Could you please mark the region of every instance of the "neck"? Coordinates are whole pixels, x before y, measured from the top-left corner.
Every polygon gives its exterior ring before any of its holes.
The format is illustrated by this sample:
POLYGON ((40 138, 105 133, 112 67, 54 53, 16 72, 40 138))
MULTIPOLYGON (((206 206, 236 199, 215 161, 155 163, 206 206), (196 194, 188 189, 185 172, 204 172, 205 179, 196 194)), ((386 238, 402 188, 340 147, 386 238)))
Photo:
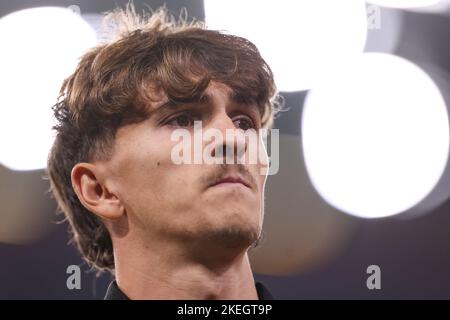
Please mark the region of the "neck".
POLYGON ((187 248, 180 244, 152 241, 152 245, 145 244, 137 245, 138 242, 127 239, 117 239, 114 243, 115 267, 116 280, 122 291, 131 299, 223 299, 249 300, 258 298, 246 248, 210 248, 192 245, 187 248), (205 257, 205 252, 210 255, 205 257))

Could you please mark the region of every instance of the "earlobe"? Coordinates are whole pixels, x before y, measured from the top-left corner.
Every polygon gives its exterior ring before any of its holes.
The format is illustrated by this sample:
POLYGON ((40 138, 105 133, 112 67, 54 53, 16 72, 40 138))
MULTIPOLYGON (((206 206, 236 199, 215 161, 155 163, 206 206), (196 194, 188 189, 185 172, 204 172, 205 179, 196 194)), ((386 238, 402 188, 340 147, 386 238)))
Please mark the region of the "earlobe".
POLYGON ((115 220, 120 218, 124 214, 123 206, 119 198, 114 194, 109 191, 107 187, 103 185, 99 176, 99 173, 95 165, 90 163, 77 163, 72 170, 71 175, 72 186, 78 198, 84 207, 98 216, 107 220, 115 220))

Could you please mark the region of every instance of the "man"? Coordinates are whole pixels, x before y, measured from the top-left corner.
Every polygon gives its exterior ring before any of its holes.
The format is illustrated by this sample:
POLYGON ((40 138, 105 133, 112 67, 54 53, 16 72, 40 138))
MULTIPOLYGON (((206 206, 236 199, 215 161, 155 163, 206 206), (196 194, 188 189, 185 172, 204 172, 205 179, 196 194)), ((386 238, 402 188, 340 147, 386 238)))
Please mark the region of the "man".
POLYGON ((108 15, 107 22, 117 30, 111 40, 93 49, 82 57, 76 70, 63 84, 60 101, 54 106, 57 136, 47 162, 51 186, 60 208, 66 215, 70 223, 74 241, 87 261, 98 269, 111 271, 117 279, 109 287, 106 299, 267 299, 272 297, 261 283, 254 282, 247 251, 258 242, 263 224, 265 174, 261 174, 266 163, 262 160, 252 164, 235 162, 178 164, 173 161, 174 147, 173 133, 177 130, 194 133, 194 122, 198 121, 204 129, 215 129, 224 134, 224 141, 211 142, 207 157, 225 159, 231 155, 234 160, 248 152, 250 146, 247 139, 225 137, 225 131, 232 129, 241 132, 270 128, 276 111, 276 89, 271 71, 254 45, 245 39, 206 29, 201 23, 174 22, 162 8, 148 17, 138 16, 130 5, 126 10, 118 10, 108 15))

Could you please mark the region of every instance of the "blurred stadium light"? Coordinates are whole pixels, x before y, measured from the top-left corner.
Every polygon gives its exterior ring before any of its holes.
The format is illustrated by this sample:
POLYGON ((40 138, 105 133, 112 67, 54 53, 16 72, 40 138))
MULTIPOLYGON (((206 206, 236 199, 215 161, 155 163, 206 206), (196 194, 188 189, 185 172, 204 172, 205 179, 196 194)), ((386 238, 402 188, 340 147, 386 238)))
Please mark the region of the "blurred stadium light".
POLYGON ((364 53, 350 69, 346 68, 336 75, 329 74, 328 83, 309 92, 303 111, 302 120, 303 151, 309 175, 316 189, 326 201, 342 211, 357 216, 369 218, 385 217, 403 212, 415 206, 431 192, 441 178, 447 164, 449 149, 449 122, 447 108, 439 89, 430 77, 416 65, 399 57, 378 53, 364 53))
POLYGON ((370 3, 378 5, 387 7, 400 8, 420 8, 437 6, 440 2, 445 2, 441 0, 367 0, 368 3, 370 3))
POLYGON ((74 71, 79 56, 86 50, 96 44, 97 37, 95 32, 86 21, 69 9, 56 7, 42 7, 18 11, 5 16, 0 19, 0 39, 2 39, 2 49, 0 53, 0 87, 2 91, 0 106, 0 163, 13 170, 31 170, 45 168, 48 152, 52 143, 52 112, 50 107, 56 102, 60 88, 64 79, 74 71))
POLYGON ((278 88, 283 91, 294 91, 310 89, 326 76, 335 67, 351 60, 354 55, 363 51, 367 33, 367 22, 365 6, 364 2, 359 0, 306 0, 298 1, 284 0, 275 2, 267 0, 225 1, 205 0, 205 17, 207 25, 213 29, 224 30, 228 32, 248 38, 255 43, 273 70, 278 88))

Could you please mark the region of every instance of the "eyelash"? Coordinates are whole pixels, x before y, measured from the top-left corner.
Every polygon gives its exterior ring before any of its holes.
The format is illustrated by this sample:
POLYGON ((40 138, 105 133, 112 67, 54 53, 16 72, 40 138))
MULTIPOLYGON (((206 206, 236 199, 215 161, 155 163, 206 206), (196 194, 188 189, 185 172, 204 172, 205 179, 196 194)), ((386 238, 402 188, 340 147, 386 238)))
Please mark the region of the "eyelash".
POLYGON ((177 115, 170 118, 169 120, 165 121, 165 124, 169 126, 178 128, 179 127, 183 127, 185 126, 174 125, 170 123, 177 119, 178 119, 183 116, 187 116, 192 123, 190 124, 193 125, 193 123, 195 120, 199 120, 199 117, 188 112, 182 112, 184 113, 177 114, 177 115))
POLYGON ((237 120, 243 120, 241 119, 247 120, 249 124, 249 128, 248 129, 244 129, 244 131, 251 129, 257 129, 255 123, 250 117, 246 116, 244 117, 236 117, 238 118, 233 121, 233 122, 237 120))
MULTIPOLYGON (((183 127, 187 127, 185 126, 176 125, 170 124, 174 121, 178 119, 183 116, 185 116, 189 118, 190 124, 189 126, 193 126, 194 121, 198 120, 201 118, 189 112, 184 112, 172 117, 164 123, 166 125, 177 128, 183 127)), ((255 121, 250 117, 246 115, 242 115, 244 116, 235 117, 237 118, 233 119, 233 123, 238 120, 247 120, 249 127, 248 129, 242 129, 245 131, 251 129, 257 129, 257 127, 255 121)))

